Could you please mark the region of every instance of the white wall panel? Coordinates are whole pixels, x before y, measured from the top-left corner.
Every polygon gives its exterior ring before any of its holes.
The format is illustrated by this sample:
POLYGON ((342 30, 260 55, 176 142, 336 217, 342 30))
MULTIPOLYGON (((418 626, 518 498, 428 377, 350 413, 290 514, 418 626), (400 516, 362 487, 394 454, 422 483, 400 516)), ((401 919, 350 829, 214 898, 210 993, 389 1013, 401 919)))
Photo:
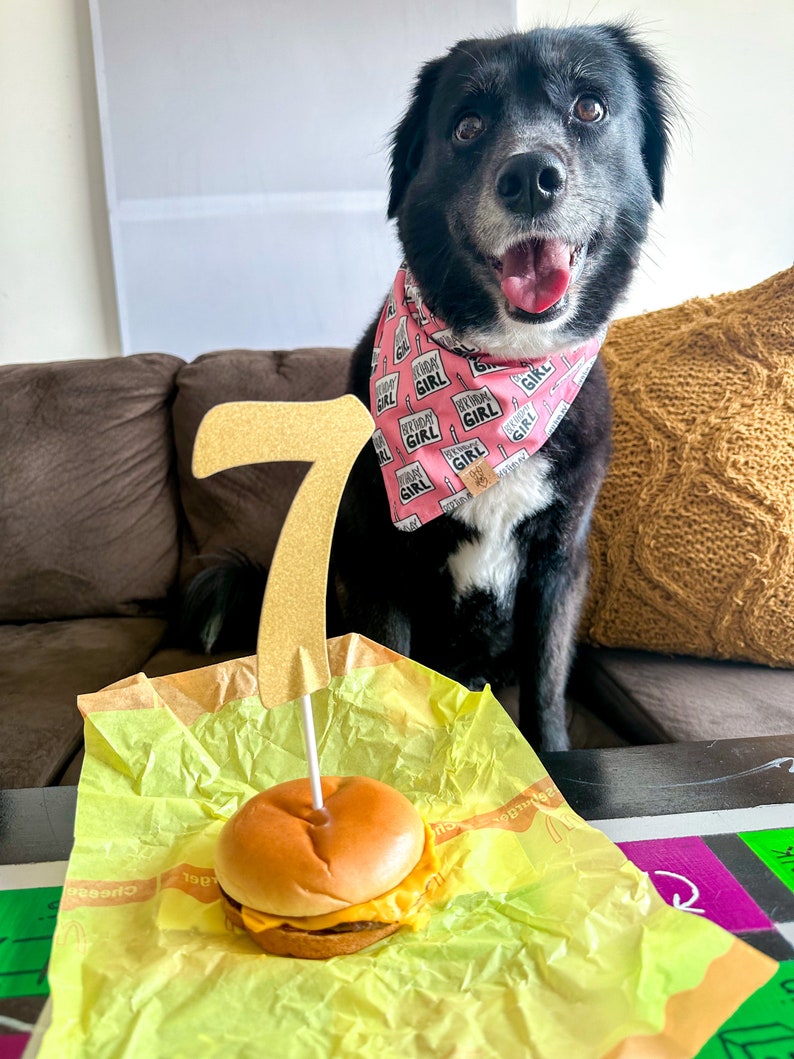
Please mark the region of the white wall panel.
POLYGON ((161 348, 188 357, 218 347, 285 348, 314 344, 351 345, 375 313, 400 257, 395 238, 385 219, 388 137, 403 111, 419 64, 443 52, 458 39, 516 27, 515 0, 437 0, 433 3, 306 0, 299 5, 282 0, 91 0, 112 240, 124 352, 161 348))
POLYGON ((383 300, 385 289, 400 254, 390 232, 383 226, 381 210, 317 210, 305 207, 299 209, 271 210, 149 222, 132 222, 122 226, 121 250, 126 281, 126 298, 135 348, 173 352, 188 359, 203 350, 225 348, 290 348, 307 345, 351 346, 356 342, 383 300))

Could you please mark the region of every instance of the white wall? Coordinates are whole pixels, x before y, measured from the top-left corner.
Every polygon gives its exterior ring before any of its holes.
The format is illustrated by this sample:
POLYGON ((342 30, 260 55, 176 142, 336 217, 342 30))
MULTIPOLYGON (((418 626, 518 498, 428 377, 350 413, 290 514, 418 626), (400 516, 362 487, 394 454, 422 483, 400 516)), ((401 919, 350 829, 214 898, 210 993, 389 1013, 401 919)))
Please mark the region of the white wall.
POLYGON ((681 85, 681 104, 687 124, 679 124, 663 207, 656 212, 653 234, 621 316, 675 304, 686 298, 745 288, 791 265, 794 258, 794 129, 790 114, 794 93, 794 1, 785 0, 636 0, 630 4, 616 0, 517 0, 520 28, 547 23, 596 22, 632 17, 640 34, 666 59, 681 85))
POLYGON ((117 355, 120 349, 104 189, 88 11, 84 0, 0 0, 0 323, 0 364, 117 355))
POLYGON ((90 0, 123 351, 167 349, 187 359, 217 347, 280 348, 352 345, 377 311, 402 255, 386 219, 388 136, 403 112, 416 68, 450 46, 450 32, 470 37, 517 25, 515 0, 404 0, 385 20, 383 0, 302 1, 299 12, 292 0, 151 0, 90 0))

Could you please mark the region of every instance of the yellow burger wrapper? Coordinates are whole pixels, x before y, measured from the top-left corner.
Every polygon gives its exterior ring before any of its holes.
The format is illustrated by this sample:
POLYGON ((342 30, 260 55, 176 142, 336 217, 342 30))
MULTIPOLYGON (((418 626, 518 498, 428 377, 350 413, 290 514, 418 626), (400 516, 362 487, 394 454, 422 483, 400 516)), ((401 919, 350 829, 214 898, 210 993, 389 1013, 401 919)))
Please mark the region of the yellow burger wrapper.
POLYGON ((329 643, 332 677, 329 687, 312 695, 321 769, 327 774, 363 774, 391 783, 412 801, 435 833, 441 873, 426 926, 402 931, 360 953, 320 962, 265 956, 248 936, 225 923, 213 870, 213 848, 224 821, 254 792, 306 773, 298 703, 263 709, 257 694, 255 658, 151 680, 140 675, 82 699, 87 751, 78 794, 75 847, 70 859, 50 965, 54 1021, 43 1042, 41 1059, 244 1059, 339 1056, 570 1059, 682 1059, 693 1056, 740 1003, 770 978, 778 965, 706 920, 666 906, 649 881, 612 843, 573 812, 491 692, 475 692, 353 634, 329 643))

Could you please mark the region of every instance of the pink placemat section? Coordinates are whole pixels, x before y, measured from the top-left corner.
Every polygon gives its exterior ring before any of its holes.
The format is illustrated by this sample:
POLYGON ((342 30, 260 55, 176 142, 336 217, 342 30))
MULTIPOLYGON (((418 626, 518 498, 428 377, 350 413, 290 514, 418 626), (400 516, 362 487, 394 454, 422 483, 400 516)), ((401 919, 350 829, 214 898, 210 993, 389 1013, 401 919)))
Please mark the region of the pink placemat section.
POLYGON ((671 905, 709 919, 732 933, 773 929, 773 923, 700 837, 684 837, 618 843, 619 847, 632 862, 647 873, 661 896, 671 905))
POLYGON ((8 1034, 6 1035, 0 1035, 0 1059, 20 1059, 23 1053, 29 1039, 29 1034, 8 1034))

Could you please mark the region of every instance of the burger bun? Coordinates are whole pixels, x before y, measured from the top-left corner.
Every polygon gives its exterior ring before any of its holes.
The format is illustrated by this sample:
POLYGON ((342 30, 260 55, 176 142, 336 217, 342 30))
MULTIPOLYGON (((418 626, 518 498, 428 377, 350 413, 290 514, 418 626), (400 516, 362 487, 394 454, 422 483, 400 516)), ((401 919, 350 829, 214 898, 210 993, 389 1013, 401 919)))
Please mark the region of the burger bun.
MULTIPOLYGON (((313 809, 309 779, 296 779, 273 787, 251 798, 226 822, 217 842, 215 868, 220 887, 233 901, 263 913, 291 918, 323 915, 380 897, 403 881, 418 863, 425 845, 425 827, 418 813, 405 796, 385 783, 363 776, 322 777, 323 809, 313 809)), ((310 934, 312 945, 356 944, 356 936, 371 933, 367 928, 349 934, 310 934)), ((304 932, 280 926, 260 933, 279 935, 268 942, 281 947, 280 934, 288 934, 289 955, 301 955, 294 949, 303 945, 296 936, 304 932)), ((356 948, 334 950, 340 952, 355 951, 376 939, 363 940, 356 948)), ((376 925, 391 934, 398 924, 376 925)))

